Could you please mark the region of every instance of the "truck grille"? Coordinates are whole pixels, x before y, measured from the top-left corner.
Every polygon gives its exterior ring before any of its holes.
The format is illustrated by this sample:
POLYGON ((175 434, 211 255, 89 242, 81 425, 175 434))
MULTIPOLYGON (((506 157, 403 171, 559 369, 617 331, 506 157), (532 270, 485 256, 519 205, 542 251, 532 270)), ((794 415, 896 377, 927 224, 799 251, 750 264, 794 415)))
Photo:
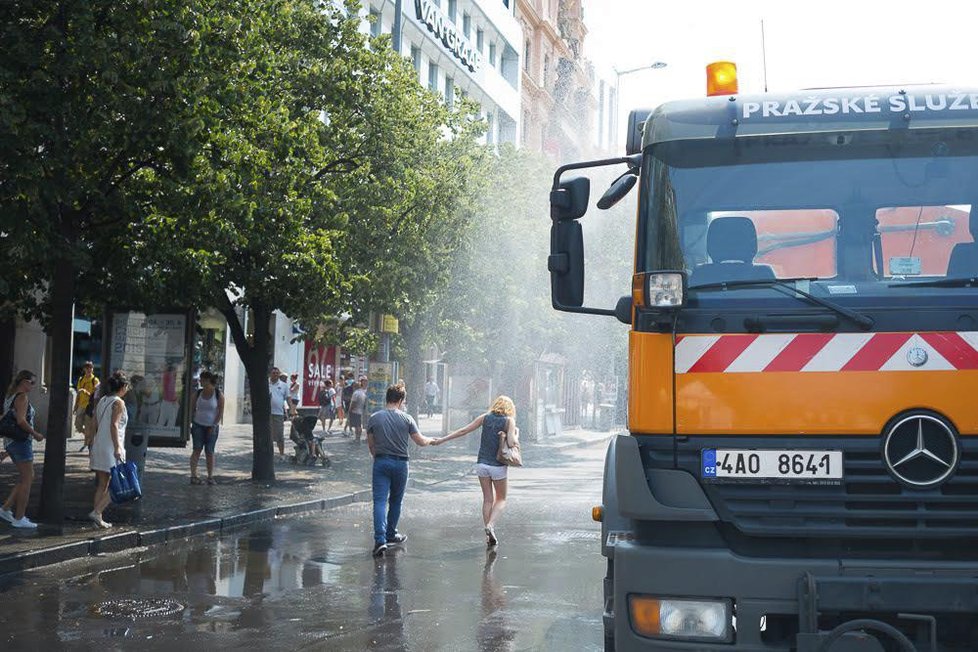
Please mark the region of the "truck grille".
MULTIPOLYGON (((978 446, 978 442, 962 437, 962 458, 958 470, 943 486, 925 492, 904 488, 888 474, 881 459, 879 437, 805 439, 804 445, 780 439, 777 444, 754 439, 749 447, 739 440, 735 447, 752 448, 842 449, 844 454, 844 479, 841 485, 760 484, 702 483, 706 493, 721 519, 748 537, 783 537, 894 538, 931 539, 978 536, 978 446)), ((700 449, 731 446, 730 439, 695 438, 679 444, 677 453, 678 466, 700 477, 700 449)), ((654 451, 653 458, 663 455, 666 451, 654 451)))

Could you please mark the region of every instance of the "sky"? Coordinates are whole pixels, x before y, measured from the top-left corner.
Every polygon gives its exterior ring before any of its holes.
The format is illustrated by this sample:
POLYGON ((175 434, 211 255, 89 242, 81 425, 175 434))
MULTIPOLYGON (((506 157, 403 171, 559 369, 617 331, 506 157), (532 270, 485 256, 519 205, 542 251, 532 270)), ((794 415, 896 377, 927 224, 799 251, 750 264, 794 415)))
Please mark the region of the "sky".
POLYGON ((765 79, 761 24, 763 19, 768 91, 776 92, 825 87, 927 83, 942 83, 954 86, 978 86, 978 2, 930 0, 924 3, 883 2, 876 0, 779 0, 743 0, 737 2, 706 0, 583 0, 585 24, 589 30, 584 45, 585 56, 594 62, 599 75, 614 84, 616 68, 623 71, 662 60, 668 64, 663 70, 647 70, 620 77, 621 124, 624 130, 628 109, 655 106, 669 100, 705 96, 705 66, 712 61, 725 60, 737 63, 741 93, 764 93, 765 79))

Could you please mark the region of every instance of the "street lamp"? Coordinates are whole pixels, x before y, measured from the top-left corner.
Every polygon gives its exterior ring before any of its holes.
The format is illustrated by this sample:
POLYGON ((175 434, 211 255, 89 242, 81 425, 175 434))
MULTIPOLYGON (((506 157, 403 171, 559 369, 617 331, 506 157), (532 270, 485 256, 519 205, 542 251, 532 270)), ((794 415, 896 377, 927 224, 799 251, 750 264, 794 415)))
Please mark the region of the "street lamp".
POLYGON ((626 70, 622 70, 614 69, 616 75, 615 96, 613 111, 614 119, 614 138, 615 148, 619 143, 619 121, 620 83, 621 77, 630 74, 646 70, 655 70, 665 68, 668 64, 662 61, 655 61, 650 64, 626 70))

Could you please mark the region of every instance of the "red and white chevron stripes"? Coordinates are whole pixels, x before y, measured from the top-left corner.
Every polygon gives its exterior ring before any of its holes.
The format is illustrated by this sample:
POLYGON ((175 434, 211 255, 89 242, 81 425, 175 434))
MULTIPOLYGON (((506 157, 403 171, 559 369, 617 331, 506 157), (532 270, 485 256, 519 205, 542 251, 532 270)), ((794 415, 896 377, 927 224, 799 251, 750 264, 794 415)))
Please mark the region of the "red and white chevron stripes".
POLYGON ((680 374, 697 373, 815 372, 822 371, 945 371, 978 369, 978 332, 927 332, 923 333, 887 333, 698 335, 677 337, 675 356, 675 371, 680 374))

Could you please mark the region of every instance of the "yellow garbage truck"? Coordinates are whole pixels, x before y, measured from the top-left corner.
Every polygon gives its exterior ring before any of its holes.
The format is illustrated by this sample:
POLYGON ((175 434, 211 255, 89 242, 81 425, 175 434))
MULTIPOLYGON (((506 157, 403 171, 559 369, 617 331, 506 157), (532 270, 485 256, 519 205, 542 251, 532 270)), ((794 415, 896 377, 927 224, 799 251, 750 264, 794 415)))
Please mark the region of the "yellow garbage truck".
POLYGON ((629 326, 628 433, 614 437, 607 451, 602 502, 593 512, 602 525, 601 552, 608 562, 604 588, 604 637, 607 650, 857 651, 978 651, 978 242, 978 89, 934 86, 819 89, 787 94, 744 95, 720 82, 708 96, 630 113, 625 157, 565 165, 555 172, 551 196, 551 250, 548 263, 554 309, 614 317, 629 326), (592 178, 610 169, 622 172, 595 204, 598 210, 612 206, 633 189, 637 192, 637 224, 631 292, 619 298, 585 297, 585 230, 592 178))

